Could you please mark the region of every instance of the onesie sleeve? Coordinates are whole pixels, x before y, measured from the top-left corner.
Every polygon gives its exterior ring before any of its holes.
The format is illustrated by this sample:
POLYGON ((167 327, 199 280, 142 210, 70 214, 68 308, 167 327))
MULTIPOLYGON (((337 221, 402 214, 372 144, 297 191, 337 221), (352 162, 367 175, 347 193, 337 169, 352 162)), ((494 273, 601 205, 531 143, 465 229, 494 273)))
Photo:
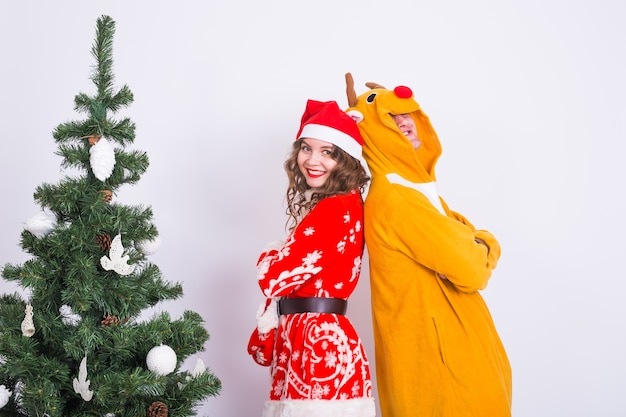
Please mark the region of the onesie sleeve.
POLYGON ((318 203, 296 228, 281 248, 262 253, 257 264, 257 277, 260 288, 266 297, 280 297, 290 294, 305 282, 323 271, 341 251, 341 245, 345 244, 346 237, 350 240, 351 227, 350 218, 352 214, 347 205, 343 204, 343 199, 337 196, 323 199, 318 203))
POLYGON ((459 213, 449 209, 446 203, 442 201, 443 205, 452 218, 453 218, 470 228, 474 234, 474 240, 479 239, 485 242, 488 248, 488 264, 492 270, 496 268, 501 252, 500 245, 493 234, 486 230, 477 230, 468 219, 459 213))
POLYGON ((485 288, 500 255, 500 247, 496 239, 489 232, 482 230, 477 231, 467 219, 458 213, 450 211, 444 201, 446 216, 438 211, 421 193, 398 186, 389 195, 387 201, 387 215, 382 217, 380 228, 386 230, 397 248, 420 264, 445 277, 461 291, 472 292, 485 288), (477 243, 476 238, 484 240, 487 246, 477 243))

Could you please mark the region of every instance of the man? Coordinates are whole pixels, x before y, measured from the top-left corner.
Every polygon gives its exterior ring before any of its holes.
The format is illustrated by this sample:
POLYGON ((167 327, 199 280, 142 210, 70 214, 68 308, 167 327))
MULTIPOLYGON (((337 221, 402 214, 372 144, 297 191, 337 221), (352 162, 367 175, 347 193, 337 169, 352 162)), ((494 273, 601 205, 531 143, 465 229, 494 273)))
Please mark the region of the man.
POLYGON ((366 84, 372 89, 357 98, 351 76, 347 74, 349 113, 357 120, 364 140, 363 154, 371 172, 372 182, 365 203, 365 237, 370 260, 370 274, 378 392, 383 417, 449 416, 454 417, 509 417, 511 413, 511 371, 508 359, 487 307, 479 291, 485 288, 500 256, 500 244, 490 232, 477 229, 461 215, 450 210, 435 188, 435 165, 441 153, 440 142, 426 114, 422 111, 409 88, 400 86, 391 91, 374 84, 366 84))

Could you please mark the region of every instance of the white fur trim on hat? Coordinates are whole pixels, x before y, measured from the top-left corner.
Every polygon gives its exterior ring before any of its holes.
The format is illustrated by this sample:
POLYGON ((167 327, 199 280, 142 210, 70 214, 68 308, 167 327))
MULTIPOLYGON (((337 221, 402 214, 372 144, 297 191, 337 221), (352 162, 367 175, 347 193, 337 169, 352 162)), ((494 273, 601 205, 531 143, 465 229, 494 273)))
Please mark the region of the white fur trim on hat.
POLYGON ((362 153, 362 147, 353 137, 339 130, 324 125, 316 124, 306 124, 303 128, 298 138, 311 138, 329 142, 339 147, 356 159, 361 159, 362 153))
POLYGON ((341 400, 295 400, 265 401, 262 417, 308 417, 312 416, 319 417, 375 417, 376 413, 374 399, 370 397, 341 400))

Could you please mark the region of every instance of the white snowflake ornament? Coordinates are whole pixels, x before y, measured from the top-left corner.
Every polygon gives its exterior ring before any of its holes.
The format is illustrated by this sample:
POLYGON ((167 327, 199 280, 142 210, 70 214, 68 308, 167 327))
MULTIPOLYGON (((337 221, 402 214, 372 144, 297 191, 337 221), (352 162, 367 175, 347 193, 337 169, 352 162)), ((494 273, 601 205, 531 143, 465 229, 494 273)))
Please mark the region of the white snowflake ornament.
POLYGON ((73 386, 76 393, 80 394, 84 401, 90 401, 93 396, 93 391, 89 390, 90 381, 87 378, 87 357, 85 356, 82 360, 79 366, 79 371, 78 378, 73 378, 73 386))
POLYGON ((33 319, 33 308, 31 304, 27 304, 25 310, 25 316, 21 324, 21 328, 23 336, 27 337, 31 337, 35 334, 35 329, 33 319))
POLYGON ((123 247, 120 233, 112 241, 109 253, 109 257, 105 256, 101 257, 100 262, 102 266, 105 270, 113 270, 119 274, 125 276, 131 274, 135 268, 135 264, 128 264, 129 255, 123 255, 124 251, 124 247, 123 247))
POLYGON ((90 149, 90 164, 93 172, 97 179, 104 181, 112 174, 115 164, 115 154, 114 149, 105 137, 101 137, 90 149))
POLYGON ((5 386, 6 385, 0 385, 0 409, 4 407, 9 401, 10 397, 12 394, 12 392, 8 390, 5 386))
POLYGON ((146 362, 148 369, 158 375, 163 376, 169 374, 175 370, 177 362, 177 357, 175 352, 171 347, 162 344, 151 349, 148 353, 146 358, 146 362))
POLYGON ((57 222, 56 220, 56 216, 48 211, 43 211, 43 210, 26 220, 25 225, 26 230, 30 232, 37 237, 40 238, 44 237, 53 229, 57 222))
POLYGON ((145 240, 141 241, 136 244, 137 249, 141 251, 145 256, 151 255, 157 252, 161 245, 161 239, 158 235, 154 239, 150 240, 145 240))

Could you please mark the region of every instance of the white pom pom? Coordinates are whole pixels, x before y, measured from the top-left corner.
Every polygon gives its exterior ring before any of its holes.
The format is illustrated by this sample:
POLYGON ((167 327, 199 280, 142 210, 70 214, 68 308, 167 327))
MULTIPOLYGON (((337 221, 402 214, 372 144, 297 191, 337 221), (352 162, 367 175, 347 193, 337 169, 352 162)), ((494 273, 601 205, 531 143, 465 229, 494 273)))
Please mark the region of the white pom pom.
POLYGON ((8 402, 12 393, 4 386, 6 385, 0 385, 0 409, 4 407, 8 402))
POLYGON ((136 244, 137 249, 141 251, 145 255, 151 255, 157 252, 161 245, 161 238, 158 236, 151 240, 145 240, 141 241, 136 244))
POLYGON ((163 376, 169 374, 175 370, 177 362, 177 357, 175 351, 170 347, 166 345, 161 345, 153 348, 149 351, 146 360, 146 362, 148 369, 158 375, 163 376))
POLYGON ((28 219, 25 223, 25 228, 34 235, 39 238, 45 237, 54 227, 56 224, 56 217, 52 212, 42 210, 37 214, 28 219))
POLYGON ((90 149, 90 162, 92 170, 97 179, 104 181, 112 174, 115 164, 115 153, 113 148, 109 142, 102 136, 90 149))

